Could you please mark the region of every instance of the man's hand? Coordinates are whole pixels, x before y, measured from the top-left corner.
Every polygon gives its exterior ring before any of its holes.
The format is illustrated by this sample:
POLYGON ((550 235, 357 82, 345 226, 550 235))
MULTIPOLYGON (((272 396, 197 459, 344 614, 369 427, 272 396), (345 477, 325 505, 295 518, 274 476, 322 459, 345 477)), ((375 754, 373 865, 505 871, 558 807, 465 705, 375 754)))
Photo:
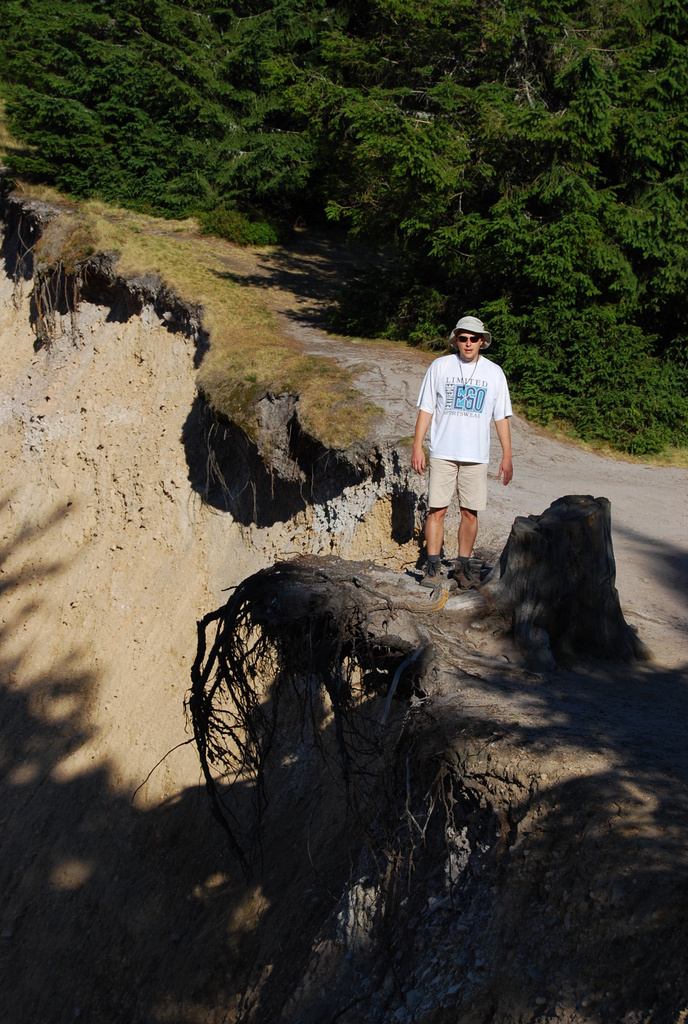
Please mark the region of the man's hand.
POLYGON ((416 470, 420 475, 424 471, 426 464, 425 454, 422 447, 416 448, 414 445, 411 461, 412 468, 416 470))
POLYGON ((412 468, 420 474, 424 471, 426 464, 426 460, 422 445, 426 433, 432 419, 432 413, 430 413, 420 410, 418 414, 415 430, 411 462, 412 468))
POLYGON ((498 477, 502 479, 504 485, 508 485, 513 477, 513 469, 511 453, 511 440, 510 427, 508 418, 504 418, 498 421, 494 421, 503 454, 498 473, 498 477))
POLYGON ((501 461, 498 473, 498 477, 502 478, 505 486, 509 484, 513 477, 513 466, 511 457, 504 456, 501 461))

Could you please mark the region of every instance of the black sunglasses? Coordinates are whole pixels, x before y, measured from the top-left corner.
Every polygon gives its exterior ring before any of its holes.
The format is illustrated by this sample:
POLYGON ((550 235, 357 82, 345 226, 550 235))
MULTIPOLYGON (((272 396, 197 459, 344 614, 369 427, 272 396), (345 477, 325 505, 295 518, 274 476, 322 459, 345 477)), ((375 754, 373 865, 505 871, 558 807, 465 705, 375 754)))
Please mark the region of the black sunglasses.
POLYGON ((482 339, 482 335, 456 335, 456 340, 460 342, 477 342, 482 339))

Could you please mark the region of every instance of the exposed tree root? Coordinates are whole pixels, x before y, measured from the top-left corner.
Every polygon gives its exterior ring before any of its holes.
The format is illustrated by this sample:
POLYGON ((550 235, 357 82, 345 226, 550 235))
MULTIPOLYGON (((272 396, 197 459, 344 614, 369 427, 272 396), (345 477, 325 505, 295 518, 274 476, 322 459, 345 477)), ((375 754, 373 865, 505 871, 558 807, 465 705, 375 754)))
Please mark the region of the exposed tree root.
POLYGON ((390 624, 393 604, 366 581, 355 565, 338 560, 302 558, 290 563, 280 563, 245 580, 224 607, 206 616, 198 625, 198 652, 192 671, 192 689, 188 704, 212 810, 227 832, 231 847, 247 873, 267 801, 266 768, 282 752, 285 731, 295 733, 304 744, 315 746, 328 767, 344 789, 348 809, 357 815, 379 790, 380 762, 384 757, 379 706, 372 698, 389 690, 405 670, 419 679, 423 673, 423 660, 417 640, 380 627, 380 619, 390 624), (238 782, 251 787, 252 821, 248 831, 240 820, 232 790, 238 782), (209 647, 208 634, 215 623, 215 635, 209 647))

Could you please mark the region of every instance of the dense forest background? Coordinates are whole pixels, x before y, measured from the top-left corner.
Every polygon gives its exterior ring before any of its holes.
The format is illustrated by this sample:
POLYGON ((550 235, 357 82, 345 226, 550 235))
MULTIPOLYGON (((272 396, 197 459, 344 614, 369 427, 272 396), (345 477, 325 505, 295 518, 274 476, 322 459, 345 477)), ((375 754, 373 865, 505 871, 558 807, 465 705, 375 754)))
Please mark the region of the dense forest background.
POLYGON ((486 319, 497 341, 491 354, 503 365, 523 412, 541 422, 566 421, 583 440, 602 440, 639 455, 688 441, 688 7, 679 0, 382 0, 235 0, 3 0, 0 10, 0 85, 13 135, 27 145, 11 156, 15 174, 51 184, 77 197, 91 196, 175 217, 196 214, 209 230, 247 241, 268 242, 299 217, 312 225, 334 222, 381 253, 383 270, 356 282, 341 298, 336 326, 349 332, 439 343, 459 313, 473 311, 486 319))

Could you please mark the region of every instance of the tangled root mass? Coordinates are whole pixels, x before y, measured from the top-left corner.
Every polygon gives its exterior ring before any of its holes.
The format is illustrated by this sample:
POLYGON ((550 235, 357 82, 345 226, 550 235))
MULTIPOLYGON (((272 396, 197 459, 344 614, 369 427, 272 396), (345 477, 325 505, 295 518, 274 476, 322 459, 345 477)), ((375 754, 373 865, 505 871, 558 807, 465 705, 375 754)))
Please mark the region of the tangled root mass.
POLYGON ((315 749, 345 796, 348 811, 358 817, 379 789, 385 755, 381 725, 382 700, 401 665, 409 665, 409 673, 421 671, 412 658, 418 644, 380 629, 379 622, 389 616, 389 601, 374 592, 356 572, 356 565, 332 559, 301 558, 291 562, 277 564, 246 579, 223 607, 205 616, 198 624, 198 651, 192 670, 192 687, 188 705, 212 811, 227 833, 230 845, 247 873, 259 841, 261 819, 268 800, 267 766, 283 757, 287 732, 293 745, 315 749), (251 792, 248 818, 244 804, 239 810, 238 790, 251 792))

